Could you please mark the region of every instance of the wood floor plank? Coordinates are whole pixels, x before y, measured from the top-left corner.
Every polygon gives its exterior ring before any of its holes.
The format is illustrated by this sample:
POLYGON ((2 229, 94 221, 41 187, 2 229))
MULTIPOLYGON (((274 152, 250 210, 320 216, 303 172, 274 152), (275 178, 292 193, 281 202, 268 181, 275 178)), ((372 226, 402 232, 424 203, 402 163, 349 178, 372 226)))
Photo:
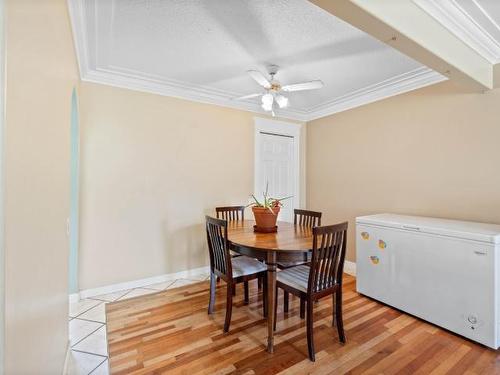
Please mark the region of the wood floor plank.
POLYGON ((305 321, 299 318, 299 299, 291 297, 289 313, 282 312, 283 293, 279 295, 278 317, 274 354, 266 353, 267 329, 266 321, 262 316, 262 295, 254 282, 250 286, 250 304, 244 305, 242 286, 238 286, 229 334, 222 333, 225 311, 225 287, 222 283, 217 286, 215 314, 207 315, 208 293, 208 281, 112 303, 106 305, 107 329, 111 373, 132 375, 163 374, 322 374, 500 374, 500 357, 498 352, 482 346, 359 294, 355 290, 355 277, 346 276, 343 297, 344 324, 347 340, 345 346, 339 342, 336 327, 332 326, 332 299, 327 297, 314 306, 315 316, 314 328, 316 363, 308 360, 305 321))

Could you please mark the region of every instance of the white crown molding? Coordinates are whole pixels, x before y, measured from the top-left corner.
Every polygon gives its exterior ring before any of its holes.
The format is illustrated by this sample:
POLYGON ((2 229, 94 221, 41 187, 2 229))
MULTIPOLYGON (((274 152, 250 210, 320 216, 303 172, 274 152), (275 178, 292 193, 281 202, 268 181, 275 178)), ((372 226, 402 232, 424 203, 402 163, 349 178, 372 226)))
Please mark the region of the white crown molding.
POLYGON ((83 0, 67 0, 68 8, 73 34, 74 43, 80 75, 83 78, 87 74, 89 63, 87 34, 85 20, 85 9, 83 0))
MULTIPOLYGON (((289 109, 277 111, 278 117, 286 118, 306 122, 367 104, 443 81, 447 78, 428 68, 423 67, 397 76, 373 85, 368 86, 314 107, 309 111, 304 111, 289 109)), ((81 77, 83 81, 90 82, 161 95, 232 108, 268 115, 257 103, 231 100, 229 95, 198 86, 178 83, 174 84, 165 82, 165 81, 144 76, 143 77, 110 70, 98 69, 91 70, 85 69, 86 74, 81 77)))
POLYGON ((352 92, 312 108, 308 115, 309 121, 354 108, 374 102, 400 94, 447 80, 447 78, 427 67, 421 67, 409 72, 405 73, 399 75, 383 81, 352 92))
MULTIPOLYGON (((108 67, 110 68, 87 69, 86 74, 81 76, 82 81, 97 83, 128 89, 184 99, 209 104, 249 111, 252 112, 269 115, 269 113, 264 111, 258 103, 249 101, 235 101, 230 98, 236 96, 229 93, 196 85, 189 84, 146 75, 147 74, 129 73, 115 67, 108 67)), ((276 110, 277 116, 300 121, 307 121, 307 112, 291 108, 283 110, 276 110)))
MULTIPOLYGON (((90 82, 183 99, 237 109, 268 115, 257 102, 249 101, 235 101, 230 99, 238 94, 223 91, 200 85, 194 85, 115 66, 99 67, 94 67, 90 57, 92 53, 88 42, 85 18, 85 0, 67 0, 72 25, 74 42, 82 81, 90 82)), ((446 78, 426 67, 417 69, 360 89, 320 104, 307 110, 292 108, 276 111, 277 117, 305 122, 357 107, 445 80, 446 78)))
MULTIPOLYGON (((494 38, 480 25, 454 0, 413 0, 414 3, 427 13, 448 30, 492 64, 500 63, 500 42, 494 38)), ((483 10, 478 8, 478 11, 484 12, 483 10)), ((477 6, 476 2, 472 3, 477 6)))

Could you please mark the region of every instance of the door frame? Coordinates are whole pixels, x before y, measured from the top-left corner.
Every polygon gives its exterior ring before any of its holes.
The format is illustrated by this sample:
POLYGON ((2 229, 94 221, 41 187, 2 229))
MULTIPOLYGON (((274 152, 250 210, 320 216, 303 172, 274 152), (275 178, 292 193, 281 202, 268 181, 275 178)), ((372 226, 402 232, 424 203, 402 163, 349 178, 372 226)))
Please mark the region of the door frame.
POLYGON ((70 138, 70 203, 69 230, 69 248, 68 271, 68 283, 69 299, 70 303, 75 302, 79 300, 78 268, 79 248, 79 198, 80 168, 80 135, 79 112, 78 92, 76 87, 72 90, 71 101, 70 138))
POLYGON ((304 186, 303 182, 305 175, 305 171, 300 167, 304 164, 300 157, 306 153, 300 151, 303 148, 301 136, 302 130, 302 124, 258 117, 254 117, 254 194, 261 194, 257 185, 258 177, 261 171, 261 167, 258 162, 259 161, 260 147, 259 137, 260 133, 266 133, 275 134, 279 136, 286 136, 294 138, 294 152, 293 150, 294 160, 293 166, 294 172, 294 187, 295 193, 293 198, 291 201, 293 205, 292 209, 299 208, 304 200, 303 195, 304 193, 300 187, 304 186))
POLYGON ((5 230, 4 207, 4 186, 5 178, 4 174, 5 124, 6 107, 5 100, 6 95, 5 76, 6 63, 5 42, 5 35, 6 31, 5 24, 5 0, 0 0, 0 375, 4 374, 5 352, 5 263, 5 230))

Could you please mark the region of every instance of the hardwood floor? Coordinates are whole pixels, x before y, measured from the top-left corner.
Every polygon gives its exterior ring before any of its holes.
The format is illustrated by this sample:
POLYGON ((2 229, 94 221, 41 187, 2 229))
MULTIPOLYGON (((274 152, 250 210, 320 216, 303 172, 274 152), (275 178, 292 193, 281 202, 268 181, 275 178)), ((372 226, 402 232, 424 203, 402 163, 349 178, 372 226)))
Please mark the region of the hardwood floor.
POLYGON ((324 299, 315 306, 315 329, 316 363, 309 362, 307 351, 305 321, 299 318, 299 300, 291 297, 289 314, 284 314, 282 309, 283 295, 279 294, 278 320, 275 338, 275 354, 268 354, 265 349, 267 330, 266 320, 262 316, 261 296, 257 292, 256 282, 251 283, 249 305, 243 305, 243 288, 239 287, 234 306, 230 333, 223 334, 225 298, 225 287, 223 283, 218 286, 215 315, 207 316, 209 281, 106 305, 110 366, 112 374, 256 374, 426 374, 500 374, 500 352, 492 350, 357 294, 355 290, 355 278, 346 275, 344 289, 344 320, 347 342, 344 346, 339 343, 336 330, 332 325, 331 298, 324 299))

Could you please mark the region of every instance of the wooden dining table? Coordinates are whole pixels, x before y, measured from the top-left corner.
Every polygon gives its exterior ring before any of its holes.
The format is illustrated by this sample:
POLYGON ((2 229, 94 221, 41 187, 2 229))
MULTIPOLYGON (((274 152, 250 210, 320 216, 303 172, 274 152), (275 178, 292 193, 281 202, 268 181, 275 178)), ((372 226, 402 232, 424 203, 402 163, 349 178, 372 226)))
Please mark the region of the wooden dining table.
POLYGON ((255 221, 247 220, 228 221, 228 233, 227 237, 233 251, 254 258, 264 261, 267 266, 267 277, 268 309, 267 318, 268 332, 267 351, 272 354, 274 350, 274 316, 273 311, 277 302, 276 283, 276 279, 277 263, 283 261, 299 261, 304 259, 304 255, 311 251, 313 246, 313 240, 312 229, 308 227, 286 222, 277 222, 278 229, 276 233, 258 233, 254 232, 255 221))

